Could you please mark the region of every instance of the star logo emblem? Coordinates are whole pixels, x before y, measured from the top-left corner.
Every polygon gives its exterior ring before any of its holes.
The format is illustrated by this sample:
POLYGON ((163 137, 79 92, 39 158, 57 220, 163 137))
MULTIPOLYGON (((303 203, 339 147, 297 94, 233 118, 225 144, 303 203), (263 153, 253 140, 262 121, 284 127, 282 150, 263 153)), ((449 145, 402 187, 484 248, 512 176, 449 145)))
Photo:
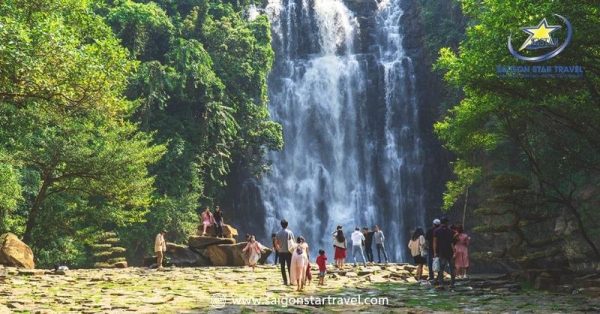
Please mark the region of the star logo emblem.
POLYGON ((552 38, 551 33, 561 28, 561 26, 557 25, 549 25, 545 17, 537 26, 533 27, 524 27, 520 29, 529 34, 529 38, 527 39, 519 49, 520 51, 524 49, 532 50, 557 46, 557 42, 552 38))

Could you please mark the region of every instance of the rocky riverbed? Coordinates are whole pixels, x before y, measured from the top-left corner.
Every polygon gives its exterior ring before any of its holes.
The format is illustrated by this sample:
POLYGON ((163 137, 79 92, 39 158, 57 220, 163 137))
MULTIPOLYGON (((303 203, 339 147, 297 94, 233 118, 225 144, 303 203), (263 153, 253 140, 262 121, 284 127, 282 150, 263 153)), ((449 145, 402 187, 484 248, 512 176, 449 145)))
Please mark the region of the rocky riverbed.
POLYGON ((259 266, 254 273, 250 268, 233 267, 167 268, 161 271, 144 268, 71 270, 58 274, 42 270, 20 270, 13 268, 0 268, 0 312, 63 313, 67 312, 88 313, 106 312, 183 313, 227 312, 324 312, 411 312, 416 313, 439 312, 570 312, 600 312, 600 299, 581 293, 552 293, 540 291, 492 276, 473 276, 469 280, 459 281, 453 290, 437 290, 428 285, 417 282, 411 276, 415 269, 409 265, 395 264, 384 266, 369 266, 329 272, 324 287, 316 286, 316 276, 304 292, 296 292, 293 287, 282 286, 279 269, 273 266, 259 266))

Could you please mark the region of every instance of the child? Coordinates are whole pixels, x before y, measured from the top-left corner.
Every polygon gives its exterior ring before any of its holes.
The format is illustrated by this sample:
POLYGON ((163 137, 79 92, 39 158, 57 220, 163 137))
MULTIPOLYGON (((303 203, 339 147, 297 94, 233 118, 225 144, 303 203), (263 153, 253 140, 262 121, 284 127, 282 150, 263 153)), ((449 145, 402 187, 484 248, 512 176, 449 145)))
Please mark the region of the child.
POLYGON ((325 255, 325 251, 321 249, 320 251, 319 249, 319 255, 316 260, 319 270, 319 281, 318 285, 324 285, 324 279, 326 272, 326 264, 327 258, 325 255))

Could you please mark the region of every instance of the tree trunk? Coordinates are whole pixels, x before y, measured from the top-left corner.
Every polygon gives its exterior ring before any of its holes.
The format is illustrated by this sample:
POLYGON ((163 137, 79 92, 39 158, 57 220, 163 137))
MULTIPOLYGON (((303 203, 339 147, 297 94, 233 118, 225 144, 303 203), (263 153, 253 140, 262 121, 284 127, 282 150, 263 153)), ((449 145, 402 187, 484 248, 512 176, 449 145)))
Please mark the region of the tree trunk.
POLYGON ((469 194, 469 188, 467 187, 465 192, 465 196, 463 212, 462 223, 464 229, 466 217, 467 206, 469 194))
POLYGON ((39 191, 29 211, 28 219, 27 220, 25 232, 23 238, 24 242, 30 245, 32 244, 32 232, 34 227, 35 227, 37 215, 42 204, 45 199, 48 189, 50 185, 49 179, 45 178, 39 191))

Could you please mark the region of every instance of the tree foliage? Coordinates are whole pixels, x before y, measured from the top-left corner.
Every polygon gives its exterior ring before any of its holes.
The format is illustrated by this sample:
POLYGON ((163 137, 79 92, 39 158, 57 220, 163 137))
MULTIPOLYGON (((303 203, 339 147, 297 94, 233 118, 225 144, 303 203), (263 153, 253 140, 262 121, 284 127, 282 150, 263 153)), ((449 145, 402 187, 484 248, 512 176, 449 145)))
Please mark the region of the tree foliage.
POLYGON ((266 78, 274 57, 270 44, 270 25, 265 15, 250 22, 243 15, 250 2, 191 0, 149 2, 119 1, 105 3, 96 10, 101 13, 133 57, 141 61, 138 72, 131 76, 126 93, 130 99, 137 99, 140 105, 133 115, 143 129, 156 133, 156 142, 167 144, 167 153, 150 171, 156 176, 157 200, 148 216, 148 224, 122 237, 138 248, 138 255, 148 245, 138 239, 148 239, 160 229, 165 228, 171 232, 167 236, 174 241, 185 239, 194 229, 197 222, 197 209, 202 205, 215 205, 224 197, 224 190, 233 167, 241 167, 259 176, 266 168, 264 156, 267 149, 279 149, 282 145, 281 125, 270 121, 267 108, 266 78))
POLYGON ((130 59, 102 18, 91 13, 88 2, 82 1, 11 1, 0 3, 0 146, 14 164, 2 167, 2 171, 22 180, 6 180, 14 193, 22 192, 22 202, 3 201, 2 207, 10 208, 10 216, 2 220, 11 223, 9 228, 23 235, 26 242, 32 246, 41 265, 57 262, 84 262, 83 250, 85 239, 94 232, 140 222, 152 200, 153 178, 149 176, 147 167, 159 159, 164 147, 151 144, 152 139, 149 134, 139 132, 136 125, 126 120, 135 108, 136 103, 126 100, 123 93, 127 85, 127 79, 137 64, 130 59))
MULTIPOLYGON (((598 37, 591 35, 600 32, 600 8, 589 1, 487 1, 462 0, 462 8, 468 19, 466 37, 457 51, 447 48, 441 50, 437 67, 445 72, 446 82, 464 91, 464 99, 450 110, 444 119, 436 124, 436 131, 447 147, 458 156, 467 167, 482 168, 483 176, 493 176, 507 172, 517 172, 532 181, 532 189, 545 204, 548 210, 557 206, 563 209, 566 219, 574 221, 578 231, 571 236, 580 238, 587 248, 587 258, 600 259, 598 236, 600 229, 600 217, 595 207, 598 202, 596 191, 600 168, 600 147, 597 134, 600 123, 600 79, 599 75, 600 47, 598 37), (585 67, 585 76, 580 79, 552 78, 499 78, 495 71, 497 65, 533 65, 514 59, 506 48, 507 37, 512 34, 515 41, 525 41, 526 35, 518 28, 536 24, 545 17, 549 18, 559 13, 571 20, 574 30, 573 41, 565 51, 542 65, 579 65, 585 67)), ((449 188, 470 181, 471 173, 457 169, 457 183, 450 183, 449 188)), ((449 202, 456 199, 454 189, 450 188, 446 198, 449 202)), ((564 35, 564 30, 556 36, 564 35)))

